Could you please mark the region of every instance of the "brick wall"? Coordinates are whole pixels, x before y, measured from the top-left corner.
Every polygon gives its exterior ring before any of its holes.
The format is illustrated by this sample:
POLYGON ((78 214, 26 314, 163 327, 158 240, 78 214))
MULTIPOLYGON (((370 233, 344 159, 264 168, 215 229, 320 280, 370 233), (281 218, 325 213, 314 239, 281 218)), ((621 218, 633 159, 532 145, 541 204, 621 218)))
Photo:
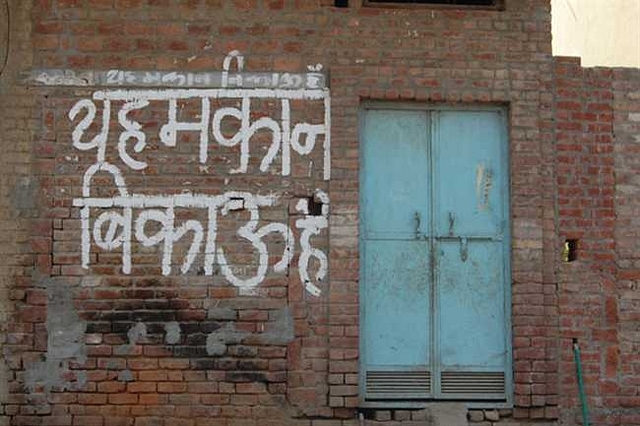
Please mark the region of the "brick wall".
POLYGON ((33 349, 33 325, 16 321, 14 302, 24 297, 24 288, 29 285, 27 278, 32 272, 37 256, 33 253, 30 241, 32 220, 42 213, 37 206, 39 191, 34 173, 36 166, 31 154, 39 125, 38 111, 36 106, 37 98, 29 89, 15 84, 16 75, 20 71, 31 66, 32 58, 30 6, 22 1, 0 5, 0 20, 2 28, 0 39, 0 123, 0 139, 3 149, 0 159, 0 231, 2 235, 0 271, 0 390, 0 424, 9 426, 11 417, 10 405, 23 403, 24 399, 14 383, 15 373, 21 366, 21 354, 33 349), (5 56, 9 54, 5 65, 5 56))
POLYGON ((640 394, 640 390, 637 376, 639 363, 638 328, 638 301, 640 297, 638 286, 638 253, 636 236, 638 232, 637 182, 638 163, 636 151, 640 138, 640 74, 637 69, 615 69, 612 76, 613 102, 613 130, 615 138, 614 160, 616 181, 615 194, 615 209, 616 219, 614 231, 617 267, 615 294, 617 298, 617 312, 614 311, 618 334, 617 361, 614 354, 611 359, 616 360, 618 369, 612 378, 616 386, 608 394, 616 394, 607 399, 607 406, 613 406, 621 424, 640 424, 640 417, 637 410, 640 394))
MULTIPOLYGON (((635 225, 633 221, 633 151, 639 129, 634 121, 639 105, 637 101, 637 84, 640 73, 635 69, 581 68, 578 59, 560 58, 556 59, 555 120, 557 164, 558 245, 569 239, 577 241, 576 261, 560 264, 558 278, 560 349, 560 406, 577 408, 577 387, 571 348, 573 339, 577 339, 582 352, 585 385, 595 424, 638 424, 637 405, 638 391, 633 365, 635 334, 637 319, 632 312, 634 299, 638 298, 633 267, 635 225)), ((579 421, 577 411, 564 408, 561 416, 564 422, 579 421)))
MULTIPOLYGON (((16 43, 34 62, 14 60, 11 73, 3 74, 3 126, 3 141, 15 158, 3 155, 3 222, 12 236, 2 248, 8 254, 21 253, 6 272, 12 286, 7 309, 14 309, 4 349, 11 380, 4 408, 7 422, 17 425, 169 425, 358 424, 358 108, 363 100, 508 104, 511 166, 513 356, 515 389, 513 410, 473 412, 474 419, 492 423, 501 414, 508 422, 574 422, 577 404, 570 339, 577 338, 583 350, 588 394, 599 424, 634 424, 632 404, 637 390, 634 302, 633 198, 633 152, 637 127, 637 72, 616 70, 583 70, 576 61, 550 57, 550 6, 545 0, 507 0, 504 11, 444 9, 393 9, 365 7, 335 8, 321 1, 39 0, 15 6, 16 43), (132 244, 131 273, 123 274, 122 246, 106 251, 92 244, 88 269, 83 268, 81 209, 72 203, 82 195, 83 176, 96 159, 96 149, 78 150, 71 142, 89 107, 68 118, 73 106, 102 89, 59 85, 29 87, 19 81, 17 71, 58 68, 80 70, 220 71, 226 54, 235 49, 243 52, 245 72, 307 73, 307 66, 321 63, 328 72, 331 97, 331 178, 324 177, 321 134, 310 154, 291 154, 291 174, 283 176, 281 155, 263 169, 261 162, 271 146, 269 131, 253 138, 246 173, 230 173, 239 166, 241 147, 210 143, 206 162, 201 163, 197 132, 179 131, 175 148, 156 139, 167 118, 167 102, 152 101, 144 108, 133 108, 128 117, 142 123, 148 145, 137 152, 129 139, 123 149, 148 167, 137 170, 122 161, 117 130, 107 140, 106 160, 119 168, 130 192, 169 197, 186 191, 213 197, 232 191, 228 212, 218 218, 217 236, 231 269, 224 271, 219 260, 209 275, 203 254, 196 257, 186 274, 180 272, 191 238, 178 239, 163 275, 163 241, 132 244), (328 277, 315 283, 322 293, 313 297, 300 282, 304 220, 322 217, 320 191, 329 197, 328 229, 319 228, 309 241, 329 257, 328 277), (274 231, 265 238, 269 256, 266 261, 237 232, 258 211, 257 230, 272 223, 286 226, 294 243, 294 256, 284 271, 273 268, 285 252, 287 237, 274 231), (267 265, 264 278, 252 293, 230 284, 229 273, 244 281, 256 275, 260 263, 267 265), (579 239, 578 261, 564 264, 559 261, 564 239, 579 239), (248 194, 275 195, 272 205, 253 208, 248 194), (300 201, 320 210, 305 215, 300 201), (18 207, 20 220, 9 214, 18 207)), ((317 101, 291 102, 292 121, 323 122, 324 105, 317 101)), ((427 413, 419 410, 365 413, 379 423, 429 421, 427 413)), ((92 179, 92 197, 116 195, 113 175, 102 172, 92 179)), ((253 101, 251 120, 280 115, 280 104, 269 99, 253 101)), ((201 119, 201 104, 191 101, 179 104, 178 120, 191 123, 201 119)), ((175 223, 208 222, 207 211, 175 209, 175 223)), ((103 104, 96 101, 96 121, 80 136, 85 143, 98 134, 103 104)), ((239 100, 215 100, 210 110, 239 107, 239 100)), ((117 128, 122 101, 114 101, 109 129, 117 128)), ((157 220, 141 228, 148 239, 161 228, 157 220)), ((318 257, 311 257, 308 270, 312 278, 322 264, 318 257)), ((222 132, 230 138, 239 127, 232 118, 222 132)), ((96 208, 89 216, 94 222, 101 212, 96 208)))
MULTIPOLYGON (((588 394, 595 397, 589 401, 594 407, 602 405, 604 396, 611 391, 611 380, 618 372, 617 321, 617 303, 615 295, 614 194, 612 71, 607 69, 582 69, 578 60, 572 59, 557 61, 556 101, 556 122, 558 221, 560 245, 568 238, 577 242, 576 261, 561 264, 558 277, 560 323, 560 386, 563 406, 577 406, 578 399, 571 339, 578 339, 584 363, 584 376, 588 394)), ((570 417, 575 414, 565 409, 562 416, 570 417)))

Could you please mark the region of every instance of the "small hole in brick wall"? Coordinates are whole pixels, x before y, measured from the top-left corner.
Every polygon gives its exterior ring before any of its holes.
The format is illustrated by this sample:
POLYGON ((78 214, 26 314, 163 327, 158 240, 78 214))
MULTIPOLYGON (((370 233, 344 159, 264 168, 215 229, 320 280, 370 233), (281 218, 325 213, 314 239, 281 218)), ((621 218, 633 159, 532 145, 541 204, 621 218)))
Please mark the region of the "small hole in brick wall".
POLYGON ((566 239, 563 247, 562 256, 562 260, 565 262, 572 262, 577 260, 578 239, 566 239))
POLYGON ((228 199, 232 202, 232 204, 229 209, 230 210, 244 210, 245 206, 244 205, 244 198, 242 197, 233 197, 233 196, 228 199))
POLYGON ((308 205, 309 215, 314 216, 320 216, 322 215, 322 211, 323 203, 321 202, 316 201, 314 197, 312 196, 308 198, 308 205))
POLYGON ((348 7, 348 0, 335 0, 335 7, 340 7, 344 8, 348 7))

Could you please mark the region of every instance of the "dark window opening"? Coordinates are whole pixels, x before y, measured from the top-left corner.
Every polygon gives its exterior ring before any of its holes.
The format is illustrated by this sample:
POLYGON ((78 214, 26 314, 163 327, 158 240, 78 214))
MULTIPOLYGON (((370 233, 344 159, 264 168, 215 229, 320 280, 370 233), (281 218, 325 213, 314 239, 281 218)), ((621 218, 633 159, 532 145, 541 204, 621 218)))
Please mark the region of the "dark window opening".
POLYGON ((348 7, 348 0, 335 0, 335 7, 348 7))
POLYGON ((446 5, 456 5, 479 6, 497 6, 499 0, 367 0, 367 3, 373 4, 377 3, 400 4, 423 4, 446 5))

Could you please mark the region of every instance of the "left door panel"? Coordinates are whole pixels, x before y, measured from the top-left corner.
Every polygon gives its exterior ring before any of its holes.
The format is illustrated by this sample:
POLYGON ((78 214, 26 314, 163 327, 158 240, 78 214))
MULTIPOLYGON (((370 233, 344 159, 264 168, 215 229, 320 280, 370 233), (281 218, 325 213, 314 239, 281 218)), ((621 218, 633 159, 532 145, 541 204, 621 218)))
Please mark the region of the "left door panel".
POLYGON ((429 397, 432 393, 431 360, 431 300, 432 284, 431 267, 430 192, 429 121, 426 112, 421 111, 371 110, 363 111, 361 147, 360 247, 362 271, 361 304, 363 316, 362 330, 361 367, 365 399, 404 399, 429 397))

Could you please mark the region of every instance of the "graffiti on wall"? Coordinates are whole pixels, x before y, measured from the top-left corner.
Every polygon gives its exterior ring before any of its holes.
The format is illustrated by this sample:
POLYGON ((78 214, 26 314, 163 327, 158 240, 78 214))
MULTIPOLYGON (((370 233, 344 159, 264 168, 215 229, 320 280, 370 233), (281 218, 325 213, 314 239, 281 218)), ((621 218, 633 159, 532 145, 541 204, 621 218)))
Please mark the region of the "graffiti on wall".
MULTIPOLYGON (((228 191, 215 195, 184 192, 171 195, 151 195, 129 192, 122 170, 107 159, 107 147, 110 133, 115 132, 117 156, 125 166, 134 171, 144 171, 149 165, 140 156, 148 145, 148 137, 141 124, 129 115, 133 112, 148 107, 152 101, 165 103, 167 112, 156 138, 167 147, 176 147, 180 132, 196 133, 198 141, 199 162, 206 165, 211 141, 223 146, 236 148, 240 152, 236 165, 228 170, 229 174, 247 174, 253 137, 258 131, 269 132, 269 146, 259 163, 260 173, 273 173, 274 159, 279 158, 280 168, 275 172, 285 177, 291 174, 291 151, 303 157, 322 149, 322 178, 330 180, 330 98, 328 89, 274 89, 242 87, 242 73, 235 75, 229 69, 232 62, 241 70, 244 58, 237 52, 232 52, 224 59, 221 88, 102 90, 94 92, 91 99, 81 99, 69 110, 68 119, 77 123, 71 134, 73 146, 82 151, 96 150, 95 162, 84 172, 81 197, 73 199, 73 205, 80 208, 82 267, 89 268, 92 244, 105 251, 121 250, 122 272, 131 273, 133 239, 145 247, 160 245, 162 249, 162 274, 169 275, 174 272, 172 261, 175 244, 189 235, 190 243, 179 269, 183 275, 191 270, 197 255, 204 255, 203 270, 205 275, 212 275, 216 263, 225 279, 244 292, 250 292, 264 280, 269 268, 269 251, 264 239, 271 234, 277 235, 283 242, 279 259, 271 268, 275 273, 287 270, 293 257, 296 244, 293 232, 287 224, 270 221, 260 227, 260 209, 273 206, 277 203, 277 195, 262 195, 239 191, 228 191), (249 211, 249 220, 237 230, 237 235, 251 244, 257 256, 257 267, 253 276, 237 275, 227 261, 224 249, 217 244, 218 219, 235 210, 249 211), (292 102, 300 103, 305 101, 320 101, 323 105, 323 119, 322 123, 292 122, 292 102), (280 103, 280 116, 276 118, 265 116, 252 120, 251 101, 256 99, 266 99, 280 103), (116 195, 109 197, 92 197, 92 182, 97 172, 110 175, 116 187, 116 195), (197 121, 179 121, 178 104, 185 101, 198 101, 197 121), (180 209, 204 209, 207 220, 188 219, 180 221, 175 213, 180 209), (240 123, 236 133, 231 136, 224 135, 222 122, 229 117, 240 123), (212 102, 220 99, 237 101, 240 106, 212 108, 212 102), (150 222, 155 224, 157 231, 149 236, 145 230, 150 222), (100 209, 92 223, 91 209, 100 209), (91 135, 89 130, 97 126, 98 131, 91 135), (117 129, 110 128, 115 121, 118 125, 117 129), (112 113, 115 104, 120 108, 112 113)), ((319 214, 310 214, 307 197, 298 201, 295 209, 303 216, 294 223, 300 235, 299 275, 306 290, 316 296, 321 293, 317 284, 327 276, 327 254, 311 245, 311 237, 328 228, 329 198, 325 191, 316 190, 313 199, 322 204, 319 214), (309 263, 313 257, 319 265, 312 279, 309 273, 309 263)))
POLYGON ((122 70, 117 69, 103 70, 40 69, 34 69, 21 75, 23 83, 30 85, 87 87, 95 86, 114 87, 165 87, 180 88, 197 87, 201 88, 220 87, 264 88, 275 89, 324 89, 326 84, 326 77, 322 72, 322 64, 309 65, 307 73, 271 72, 243 72, 243 57, 236 51, 232 51, 227 57, 223 65, 223 71, 215 71, 211 72, 122 70), (230 72, 231 61, 236 60, 237 72, 230 72))

